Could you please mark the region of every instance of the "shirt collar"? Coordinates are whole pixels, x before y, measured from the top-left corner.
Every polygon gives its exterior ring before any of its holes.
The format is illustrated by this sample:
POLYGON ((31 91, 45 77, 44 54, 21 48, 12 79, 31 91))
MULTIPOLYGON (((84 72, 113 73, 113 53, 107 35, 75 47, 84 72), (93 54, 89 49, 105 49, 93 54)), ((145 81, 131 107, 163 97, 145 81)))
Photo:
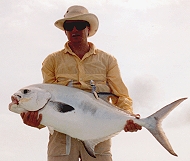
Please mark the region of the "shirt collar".
MULTIPOLYGON (((89 52, 88 52, 84 55, 83 59, 90 56, 91 55, 96 54, 95 45, 93 43, 89 42, 88 42, 90 46, 90 48, 89 52)), ((76 55, 71 49, 68 44, 68 42, 66 42, 64 48, 65 46, 65 50, 67 54, 68 53, 72 55, 75 55, 76 57, 76 55)))

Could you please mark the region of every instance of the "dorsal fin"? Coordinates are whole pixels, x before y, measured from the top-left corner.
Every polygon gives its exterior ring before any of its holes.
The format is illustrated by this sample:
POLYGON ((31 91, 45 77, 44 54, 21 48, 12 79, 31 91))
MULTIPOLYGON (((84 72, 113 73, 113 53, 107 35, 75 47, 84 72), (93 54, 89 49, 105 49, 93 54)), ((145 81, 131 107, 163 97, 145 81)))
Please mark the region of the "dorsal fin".
POLYGON ((100 98, 105 101, 108 102, 109 102, 109 98, 113 96, 115 97, 119 97, 111 93, 105 92, 100 92, 98 93, 97 93, 99 97, 100 98))

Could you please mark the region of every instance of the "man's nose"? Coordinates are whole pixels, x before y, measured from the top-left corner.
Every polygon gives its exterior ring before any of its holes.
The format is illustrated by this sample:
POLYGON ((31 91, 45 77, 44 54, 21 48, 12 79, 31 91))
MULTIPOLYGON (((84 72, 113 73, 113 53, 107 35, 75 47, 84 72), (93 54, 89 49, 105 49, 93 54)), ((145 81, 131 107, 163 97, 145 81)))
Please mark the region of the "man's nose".
POLYGON ((78 31, 76 27, 74 26, 72 31, 78 31))

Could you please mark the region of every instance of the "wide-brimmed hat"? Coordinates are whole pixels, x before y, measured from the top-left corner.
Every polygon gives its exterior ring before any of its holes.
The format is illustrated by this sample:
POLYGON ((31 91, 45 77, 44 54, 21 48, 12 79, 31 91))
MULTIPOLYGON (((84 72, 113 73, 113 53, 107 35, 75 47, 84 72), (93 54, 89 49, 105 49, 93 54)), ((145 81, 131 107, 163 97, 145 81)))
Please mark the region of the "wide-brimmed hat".
POLYGON ((55 26, 64 31, 63 25, 66 20, 83 20, 89 22, 90 26, 89 35, 89 37, 94 35, 98 29, 99 23, 97 16, 93 14, 88 12, 88 11, 85 7, 76 5, 74 6, 69 7, 66 13, 65 14, 63 19, 61 19, 57 20, 54 24, 55 24, 55 26))

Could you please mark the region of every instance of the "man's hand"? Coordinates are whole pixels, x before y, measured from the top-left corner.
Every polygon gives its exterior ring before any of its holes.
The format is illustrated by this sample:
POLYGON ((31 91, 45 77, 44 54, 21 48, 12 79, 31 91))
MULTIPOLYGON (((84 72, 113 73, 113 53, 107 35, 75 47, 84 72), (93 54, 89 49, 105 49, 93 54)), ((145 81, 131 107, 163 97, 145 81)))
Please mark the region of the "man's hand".
POLYGON ((139 125, 133 122, 133 120, 128 120, 126 123, 125 128, 124 126, 124 131, 127 132, 137 132, 137 131, 142 129, 142 126, 139 125))
POLYGON ((34 111, 32 112, 22 113, 20 114, 23 120, 23 123, 29 126, 34 127, 38 127, 39 126, 42 119, 42 114, 39 114, 39 117, 38 115, 38 111, 34 111))

